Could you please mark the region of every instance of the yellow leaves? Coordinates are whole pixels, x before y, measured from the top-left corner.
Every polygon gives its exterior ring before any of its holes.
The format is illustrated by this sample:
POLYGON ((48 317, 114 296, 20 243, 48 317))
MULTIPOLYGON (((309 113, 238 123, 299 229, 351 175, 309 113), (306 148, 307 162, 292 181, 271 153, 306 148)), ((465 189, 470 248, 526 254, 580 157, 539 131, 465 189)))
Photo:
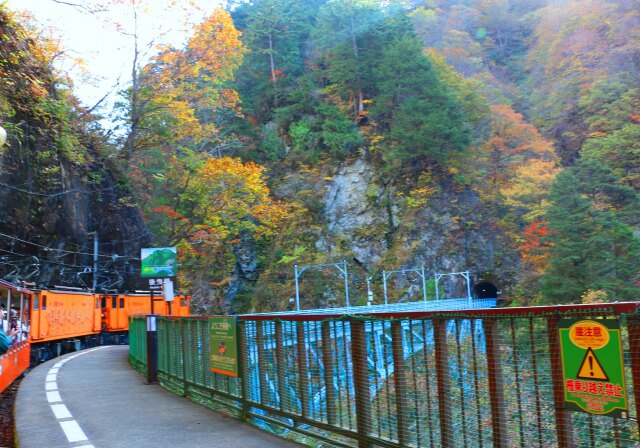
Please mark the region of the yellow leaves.
POLYGON ((408 207, 415 208, 420 207, 426 205, 429 199, 436 191, 436 189, 432 187, 424 187, 411 190, 410 194, 406 199, 408 207))
POLYGON ((529 161, 524 165, 518 167, 512 181, 501 190, 507 205, 528 210, 522 217, 528 222, 533 222, 541 218, 544 214, 549 202, 549 194, 553 180, 561 170, 554 161, 550 161, 539 159, 534 159, 529 161))
POLYGON ((438 189, 434 181, 430 172, 424 171, 419 177, 415 188, 411 190, 406 198, 407 207, 416 208, 426 205, 432 196, 437 193, 438 189))
POLYGON ((148 103, 147 113, 151 122, 163 123, 173 131, 174 139, 195 148, 204 148, 207 141, 211 141, 218 132, 213 117, 220 109, 235 110, 239 116, 239 95, 235 90, 223 87, 224 83, 233 79, 234 72, 240 65, 245 50, 239 38, 241 33, 234 28, 229 12, 218 9, 195 29, 195 33, 184 50, 165 48, 154 58, 153 62, 144 68, 141 78, 143 88, 140 95, 143 102, 148 103))
POLYGON ((216 9, 213 14, 200 25, 196 27, 194 37, 189 40, 187 55, 192 67, 193 75, 198 76, 205 72, 208 76, 208 80, 216 85, 233 78, 233 73, 241 64, 245 49, 240 39, 241 34, 234 26, 230 14, 222 9, 216 9))
POLYGON ((235 237, 242 231, 248 231, 258 238, 272 235, 288 214, 287 208, 270 197, 270 191, 265 182, 265 167, 250 162, 244 163, 237 158, 223 157, 208 160, 199 171, 185 194, 185 200, 192 205, 194 212, 193 220, 204 225, 214 225, 224 229, 231 236, 235 237))
POLYGON ((603 290, 594 290, 588 289, 583 292, 581 299, 581 303, 586 304, 596 304, 606 302, 608 302, 608 295, 607 291, 603 290))

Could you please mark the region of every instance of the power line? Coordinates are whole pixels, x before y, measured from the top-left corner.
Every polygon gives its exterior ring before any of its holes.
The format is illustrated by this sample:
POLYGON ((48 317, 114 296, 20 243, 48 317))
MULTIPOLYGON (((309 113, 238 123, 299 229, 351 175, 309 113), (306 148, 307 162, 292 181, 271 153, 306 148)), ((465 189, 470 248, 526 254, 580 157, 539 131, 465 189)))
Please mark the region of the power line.
POLYGON ((45 193, 41 193, 35 192, 17 187, 7 184, 0 182, 0 186, 1 186, 17 191, 31 195, 37 196, 48 197, 54 197, 69 194, 74 192, 87 193, 89 192, 86 192, 75 189, 64 191, 62 192, 49 194, 45 193))
MULTIPOLYGON (((0 236, 3 236, 7 238, 38 247, 46 251, 55 251, 70 254, 93 256, 95 255, 93 253, 83 252, 67 251, 69 250, 53 248, 36 243, 32 242, 13 236, 5 234, 0 231, 0 236)), ((108 258, 112 258, 112 255, 104 255, 98 254, 99 257, 108 258)))

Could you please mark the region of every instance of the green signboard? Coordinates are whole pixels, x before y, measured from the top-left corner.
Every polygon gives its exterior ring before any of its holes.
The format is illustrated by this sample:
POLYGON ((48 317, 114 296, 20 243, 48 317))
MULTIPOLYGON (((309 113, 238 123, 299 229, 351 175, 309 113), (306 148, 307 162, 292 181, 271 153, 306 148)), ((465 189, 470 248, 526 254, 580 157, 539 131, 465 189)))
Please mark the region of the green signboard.
POLYGON ((627 392, 625 387, 623 358, 619 322, 615 320, 598 320, 560 319, 559 326, 565 402, 568 408, 585 412, 590 414, 605 415, 623 418, 628 418, 627 392))
POLYGON ((177 251, 175 247, 171 247, 167 248, 141 248, 141 277, 146 278, 162 278, 175 277, 177 274, 176 265, 177 251))
POLYGON ((236 322, 235 317, 212 317, 208 319, 209 324, 210 342, 210 367, 211 371, 234 377, 238 377, 238 354, 237 345, 236 322))

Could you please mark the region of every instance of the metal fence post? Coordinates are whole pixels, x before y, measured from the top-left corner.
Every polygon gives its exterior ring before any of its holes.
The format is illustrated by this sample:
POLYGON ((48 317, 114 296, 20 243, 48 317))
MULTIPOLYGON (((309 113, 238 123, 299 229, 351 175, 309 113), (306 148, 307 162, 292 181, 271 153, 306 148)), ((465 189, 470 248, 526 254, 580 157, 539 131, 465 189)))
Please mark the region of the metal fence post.
POLYGON ((350 320, 351 332, 351 342, 353 373, 353 380, 355 391, 356 418, 359 443, 358 448, 369 448, 371 445, 367 438, 372 427, 371 420, 372 415, 370 393, 370 385, 367 361, 366 334, 365 325, 364 321, 350 320))
POLYGON ((493 445, 497 448, 507 447, 508 443, 506 425, 507 420, 506 415, 506 408, 504 398, 504 388, 499 347, 498 326, 498 322, 493 319, 484 319, 483 324, 486 341, 486 350, 490 400, 492 418, 493 440, 493 445))
POLYGON ((438 319, 433 321, 435 350, 439 411, 441 438, 441 447, 446 448, 454 446, 454 441, 455 435, 453 431, 450 404, 450 374, 448 365, 447 330, 447 320, 438 319))
POLYGON ((334 387, 334 354, 331 342, 331 321, 322 321, 321 324, 322 350, 324 370, 324 379, 326 391, 327 411, 328 423, 332 425, 337 425, 336 410, 336 391, 334 387))
POLYGON ((188 387, 187 360, 187 354, 186 341, 189 339, 188 336, 189 331, 185 331, 185 324, 189 325, 185 318, 181 318, 178 322, 180 331, 182 344, 181 343, 182 366, 182 375, 184 395, 186 396, 188 387))
POLYGON ((269 404, 269 389, 267 381, 265 366, 267 362, 264 345, 264 322, 258 321, 256 324, 256 340, 258 356, 258 370, 259 376, 260 398, 260 403, 269 404))
POLYGON ((628 332, 630 356, 630 360, 635 399, 636 413, 637 418, 640 417, 640 318, 636 315, 627 319, 628 332))
POLYGON ((157 383, 158 373, 158 352, 157 329, 157 316, 153 315, 149 315, 146 320, 147 326, 147 380, 148 384, 157 383))
POLYGON ((286 387, 285 382, 286 361, 284 351, 283 321, 274 321, 275 328, 276 346, 276 365, 277 371, 276 375, 277 381, 277 388, 279 399, 279 407, 283 412, 285 408, 286 387))
POLYGON ((392 342, 392 348, 394 371, 394 378, 396 397, 397 427, 399 444, 402 446, 409 446, 408 408, 407 407, 408 400, 407 373, 406 363, 404 357, 403 333, 401 321, 394 320, 391 324, 392 342))
POLYGON ((296 331, 298 355, 298 366, 300 390, 300 396, 302 416, 306 418, 309 417, 310 412, 309 403, 308 378, 308 365, 305 338, 305 322, 297 322, 296 327, 296 331))
POLYGON ((247 421, 249 417, 248 414, 250 406, 248 401, 251 400, 250 383, 250 370, 248 348, 246 332, 247 330, 247 325, 246 321, 238 321, 238 332, 239 346, 242 349, 238 351, 239 361, 239 370, 240 368, 239 376, 241 384, 242 419, 247 421))
POLYGON ((571 440, 572 425, 570 412, 565 408, 562 366, 560 343, 558 329, 558 317, 554 316, 547 319, 547 328, 549 344, 549 349, 551 365, 551 374, 553 387, 554 403, 556 423, 556 430, 558 441, 559 448, 571 448, 574 446, 571 440))

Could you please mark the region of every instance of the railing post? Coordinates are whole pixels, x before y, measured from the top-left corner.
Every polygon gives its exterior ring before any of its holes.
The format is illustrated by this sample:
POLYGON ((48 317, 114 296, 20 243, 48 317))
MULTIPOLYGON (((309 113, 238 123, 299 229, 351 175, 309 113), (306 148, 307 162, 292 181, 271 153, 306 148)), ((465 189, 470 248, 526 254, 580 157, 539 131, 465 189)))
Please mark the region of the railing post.
POLYGON ((158 371, 158 352, 157 329, 157 316, 153 315, 149 315, 146 319, 147 329, 147 380, 148 384, 152 384, 157 383, 158 371))
POLYGON ((448 353, 446 333, 447 331, 447 320, 438 319, 433 321, 435 346, 435 351, 439 412, 441 439, 441 447, 446 448, 454 446, 454 437, 451 414, 450 387, 449 383, 450 375, 448 364, 448 353))
POLYGON ((355 391, 355 398, 357 429, 359 437, 358 448, 369 448, 371 445, 367 438, 372 427, 371 420, 372 413, 371 406, 369 376, 368 372, 366 339, 365 322, 357 320, 350 320, 351 334, 351 350, 353 370, 353 380, 355 391))
POLYGON ((498 328, 498 322, 494 319, 484 319, 483 324, 486 342, 486 350, 490 400, 492 418, 493 440, 493 446, 497 448, 507 447, 508 443, 506 425, 506 408, 504 398, 504 387, 499 347, 498 328))
POLYGON ((307 355, 305 339, 305 331, 304 322, 297 322, 296 332, 298 353, 298 368, 299 374, 300 394, 302 417, 309 417, 310 412, 309 403, 308 380, 308 374, 307 355))
POLYGON ((260 403, 269 404, 269 396, 268 398, 269 389, 266 376, 266 372, 263 366, 266 360, 264 345, 264 322, 258 320, 256 330, 256 338, 258 357, 259 386, 260 388, 260 403))
POLYGON ((334 358, 335 354, 331 342, 331 321, 321 321, 322 350, 324 371, 324 378, 326 393, 328 423, 331 425, 337 425, 336 406, 336 391, 334 387, 334 358))
POLYGON ((250 375, 249 354, 252 349, 248 346, 246 332, 247 321, 240 320, 238 323, 238 333, 239 345, 242 349, 238 351, 240 373, 239 371, 239 376, 241 384, 242 416, 244 420, 248 419, 249 404, 247 403, 251 400, 250 385, 251 382, 249 377, 250 375))
MULTIPOLYGON (((192 326, 187 323, 185 319, 181 318, 178 322, 180 331, 182 344, 181 345, 182 367, 182 372, 183 387, 184 395, 187 395, 188 382, 187 367, 187 352, 186 341, 189 339, 188 334, 191 331, 185 331, 185 323, 190 327, 192 326)), ((189 327, 188 330, 192 330, 189 327)))
POLYGON ((559 335, 558 330, 558 317, 554 316, 547 319, 547 328, 549 344, 549 349, 551 365, 551 375, 553 387, 555 415, 556 421, 556 430, 559 448, 572 448, 573 444, 571 440, 571 435, 572 429, 570 412, 565 408, 562 364, 559 335))
POLYGON ((398 435, 398 441, 401 446, 409 446, 409 434, 408 422, 409 422, 407 405, 408 401, 407 372, 406 363, 404 357, 404 350, 402 324, 401 321, 394 320, 391 324, 392 342, 392 350, 394 366, 394 380, 396 396, 397 427, 398 435))
POLYGON ((627 318, 628 335, 629 341, 630 356, 631 370, 633 385, 635 400, 636 412, 636 416, 640 416, 640 319, 637 315, 627 318))
POLYGON ((279 399, 279 408, 284 411, 284 405, 286 392, 285 383, 285 375, 282 373, 286 371, 286 369, 284 352, 283 321, 275 321, 276 352, 277 383, 277 387, 279 399))

